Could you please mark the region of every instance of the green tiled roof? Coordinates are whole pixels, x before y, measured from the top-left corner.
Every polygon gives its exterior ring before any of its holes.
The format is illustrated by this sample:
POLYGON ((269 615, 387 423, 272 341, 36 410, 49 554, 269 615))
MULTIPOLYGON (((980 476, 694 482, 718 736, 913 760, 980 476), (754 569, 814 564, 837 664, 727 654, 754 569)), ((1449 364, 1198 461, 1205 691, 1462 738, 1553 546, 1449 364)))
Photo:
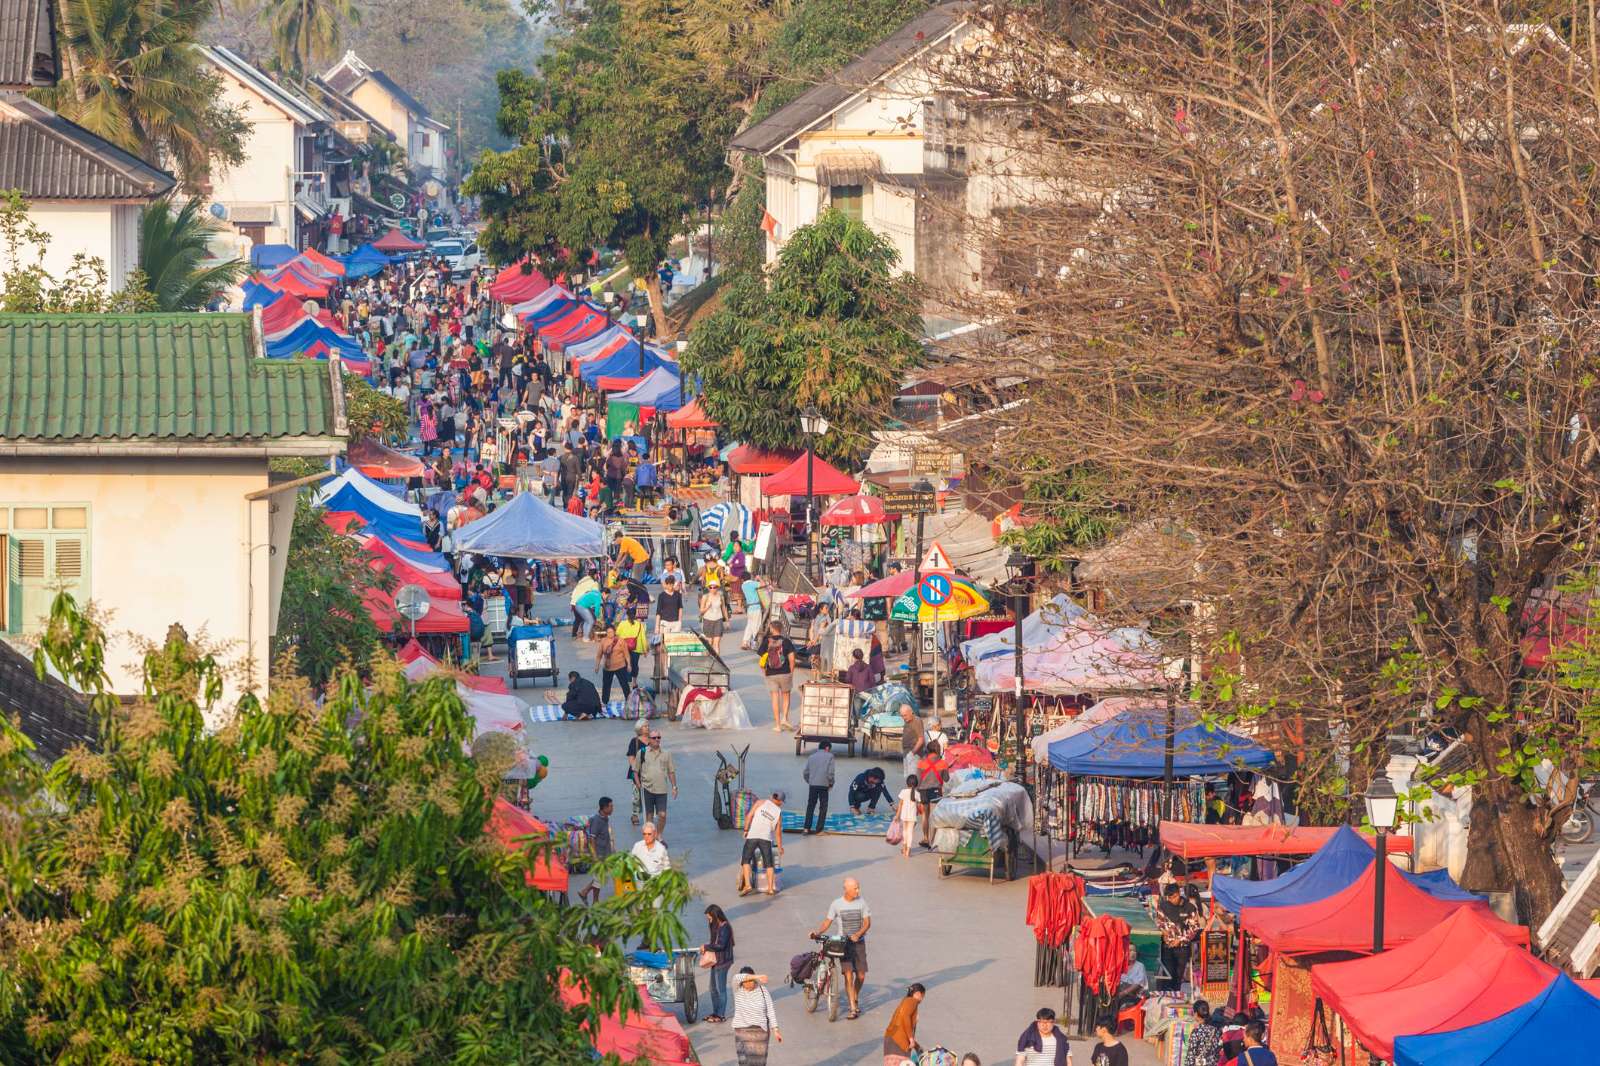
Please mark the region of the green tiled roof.
POLYGON ((165 444, 230 444, 339 436, 329 362, 311 360, 271 360, 263 358, 252 315, 197 313, 189 314, 71 315, 0 314, 0 442, 144 441, 165 444))

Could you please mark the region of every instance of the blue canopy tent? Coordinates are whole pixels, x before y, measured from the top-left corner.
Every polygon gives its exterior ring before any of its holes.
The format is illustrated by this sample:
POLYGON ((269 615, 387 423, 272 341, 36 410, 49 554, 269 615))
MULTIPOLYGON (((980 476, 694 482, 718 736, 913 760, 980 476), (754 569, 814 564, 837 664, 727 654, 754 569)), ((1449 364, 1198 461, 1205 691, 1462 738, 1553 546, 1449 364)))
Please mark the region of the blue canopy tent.
MULTIPOLYGON (((1276 878, 1264 881, 1253 881, 1222 875, 1213 878, 1212 889, 1216 904, 1237 915, 1244 906, 1263 907, 1293 906, 1316 901, 1342 891, 1361 877, 1376 859, 1373 847, 1349 826, 1341 828, 1320 848, 1299 865, 1276 878)), ((1482 898, 1459 887, 1445 870, 1416 874, 1396 869, 1397 873, 1428 894, 1443 900, 1473 900, 1482 898)))
POLYGON ((250 311, 258 307, 265 307, 275 302, 282 293, 265 285, 252 281, 245 281, 241 289, 244 295, 243 304, 243 310, 250 311))
POLYGON ((408 563, 418 568, 434 572, 449 573, 453 572, 448 559, 440 553, 414 548, 400 542, 393 536, 377 533, 377 538, 391 551, 408 563))
POLYGON ((346 268, 346 278, 361 278, 376 274, 393 261, 389 256, 368 243, 361 246, 340 259, 346 268))
MULTIPOLYGON (((1144 711, 1127 711, 1106 723, 1076 735, 1052 742, 1047 749, 1052 768, 1068 774, 1126 778, 1163 778, 1166 743, 1166 725, 1163 714, 1144 711)), ((1249 740, 1199 722, 1180 713, 1172 739, 1174 777, 1180 778, 1223 774, 1236 770, 1265 767, 1275 761, 1272 753, 1249 740)))
POLYGON ((641 367, 641 347, 635 339, 608 357, 580 366, 580 375, 586 384, 595 385, 601 377, 619 377, 634 378, 649 374, 652 370, 663 367, 675 367, 673 363, 650 348, 644 348, 641 367))
POLYGON ((344 356, 356 359, 366 359, 358 341, 350 337, 343 336, 313 319, 308 318, 280 337, 266 342, 265 349, 268 356, 276 358, 288 357, 305 351, 319 340, 344 356))
POLYGON ((523 316, 523 321, 533 328, 551 323, 571 311, 578 306, 579 302, 576 298, 561 298, 553 301, 536 311, 523 316))
POLYGON ((420 519, 412 515, 401 514, 382 508, 351 486, 347 485, 320 501, 328 511, 353 512, 364 521, 363 531, 377 534, 386 538, 402 538, 419 543, 426 542, 420 519))
POLYGON ((1532 1060, 1553 1063, 1596 1062, 1595 1031, 1600 1025, 1600 1001, 1561 972, 1545 990, 1524 1005, 1485 1022, 1452 1031, 1412 1036, 1400 1036, 1394 1043, 1393 1066, 1519 1066, 1532 1060))
POLYGON ((486 516, 460 528, 454 538, 456 550, 506 558, 537 559, 593 558, 604 554, 604 529, 599 523, 558 510, 531 493, 522 493, 486 516))
POLYGON ((296 258, 300 253, 289 244, 258 244, 251 249, 250 263, 255 269, 272 270, 296 258))
POLYGON ((645 377, 630 389, 610 396, 610 402, 656 408, 662 411, 672 411, 680 409, 683 405, 681 382, 676 367, 662 366, 650 371, 645 377))

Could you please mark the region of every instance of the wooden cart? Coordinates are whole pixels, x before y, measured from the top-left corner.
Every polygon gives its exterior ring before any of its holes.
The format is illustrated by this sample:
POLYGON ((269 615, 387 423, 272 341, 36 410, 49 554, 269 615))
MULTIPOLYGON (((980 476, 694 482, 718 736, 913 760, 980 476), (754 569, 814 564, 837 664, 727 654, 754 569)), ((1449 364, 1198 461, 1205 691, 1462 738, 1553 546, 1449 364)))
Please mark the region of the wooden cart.
POLYGON ((849 756, 856 751, 854 693, 848 684, 812 681, 801 685, 800 726, 796 736, 795 749, 797 755, 802 753, 807 742, 829 741, 846 744, 849 756))

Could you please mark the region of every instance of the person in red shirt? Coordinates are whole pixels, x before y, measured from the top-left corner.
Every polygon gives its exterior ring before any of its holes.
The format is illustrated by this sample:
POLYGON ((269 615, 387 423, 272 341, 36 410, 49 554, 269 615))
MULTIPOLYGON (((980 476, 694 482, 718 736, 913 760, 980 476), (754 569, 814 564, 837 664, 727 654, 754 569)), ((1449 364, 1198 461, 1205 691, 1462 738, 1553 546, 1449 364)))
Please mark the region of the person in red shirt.
POLYGON ((581 493, 573 493, 569 498, 566 505, 567 512, 571 514, 581 516, 583 515, 584 505, 581 493))

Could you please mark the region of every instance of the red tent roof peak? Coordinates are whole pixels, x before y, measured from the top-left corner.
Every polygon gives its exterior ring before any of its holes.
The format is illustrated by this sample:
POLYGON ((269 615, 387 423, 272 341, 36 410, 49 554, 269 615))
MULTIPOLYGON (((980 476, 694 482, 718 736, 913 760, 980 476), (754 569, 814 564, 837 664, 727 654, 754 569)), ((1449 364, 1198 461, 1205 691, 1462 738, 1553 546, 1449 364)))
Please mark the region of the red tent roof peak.
MULTIPOLYGON (((860 492, 860 484, 822 459, 813 455, 809 485, 813 495, 852 495, 860 492)), ((764 480, 761 485, 761 493, 766 496, 783 495, 803 495, 808 489, 807 456, 802 454, 788 466, 764 480)))

